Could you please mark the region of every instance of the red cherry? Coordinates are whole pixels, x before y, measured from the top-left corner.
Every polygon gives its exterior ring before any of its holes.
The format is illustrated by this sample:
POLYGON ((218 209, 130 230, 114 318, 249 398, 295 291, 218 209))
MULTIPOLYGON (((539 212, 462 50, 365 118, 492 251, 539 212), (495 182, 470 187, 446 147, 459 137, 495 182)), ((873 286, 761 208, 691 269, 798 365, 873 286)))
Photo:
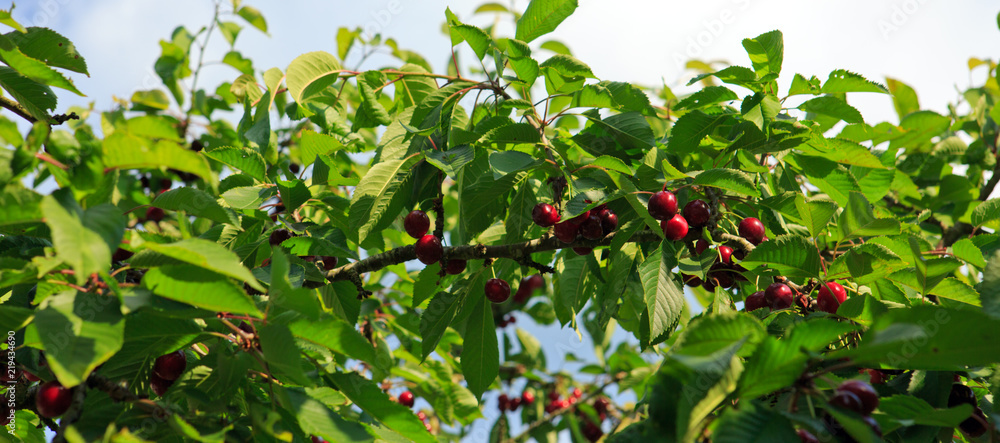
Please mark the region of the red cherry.
POLYGON ((606 235, 612 232, 617 228, 618 224, 618 218, 616 214, 609 209, 605 207, 597 213, 601 220, 601 223, 604 234, 606 235))
POLYGON ((485 289, 486 296, 492 303, 503 303, 510 297, 510 286, 505 280, 497 278, 491 278, 486 282, 485 289))
POLYGON ((578 388, 574 388, 571 394, 573 398, 577 398, 578 399, 582 397, 582 391, 578 388))
POLYGON ((149 221, 158 222, 162 221, 165 216, 165 213, 163 209, 156 207, 149 207, 145 214, 145 220, 149 221))
POLYGON ((521 402, 521 398, 519 397, 515 397, 511 399, 510 400, 508 404, 508 410, 513 411, 515 411, 520 406, 521 402))
POLYGON ((818 439, 813 435, 807 431, 803 429, 798 429, 796 433, 800 439, 804 443, 820 443, 818 439))
POLYGON ((456 259, 448 260, 445 270, 447 274, 454 275, 460 274, 465 271, 467 264, 466 260, 456 259))
POLYGON ((686 220, 679 214, 676 214, 668 220, 661 221, 661 228, 663 231, 666 238, 670 240, 676 241, 685 237, 688 232, 688 225, 686 220))
POLYGON ((726 264, 732 264, 733 249, 730 247, 722 245, 717 248, 718 253, 720 262, 726 264))
POLYGON ((654 218, 658 220, 667 220, 677 214, 678 204, 675 195, 669 191, 660 191, 653 194, 650 198, 647 207, 649 214, 654 218))
POLYGON ((879 398, 878 394, 873 387, 869 384, 859 380, 847 380, 837 387, 837 392, 850 392, 857 396, 863 404, 863 409, 857 411, 862 415, 870 415, 877 407, 879 403, 879 398))
POLYGON ((524 391, 522 394, 521 398, 522 402, 526 405, 530 405, 534 403, 535 399, 535 397, 533 393, 529 391, 524 391))
POLYGON ((130 258, 134 255, 131 251, 125 250, 127 249, 117 248, 112 257, 112 260, 118 262, 124 261, 130 258))
POLYGON ((785 309, 791 306, 793 301, 793 294, 790 287, 782 283, 772 283, 764 292, 765 298, 772 309, 776 310, 781 309, 785 309))
POLYGON ((739 225, 738 228, 739 235, 752 244, 758 245, 765 240, 765 229, 762 223, 758 218, 749 217, 742 220, 739 225))
POLYGON ((415 399, 413 393, 409 391, 404 391, 406 392, 401 393, 399 397, 399 403, 405 406, 409 407, 413 407, 415 399))
POLYGON ((579 226, 568 221, 562 222, 556 224, 553 231, 554 236, 564 243, 572 243, 576 238, 579 231, 579 226))
POLYGON ((553 205, 546 203, 539 203, 532 209, 532 220, 538 225, 542 227, 549 227, 555 225, 560 219, 560 214, 553 205))
POLYGON ((593 252, 593 248, 581 247, 574 247, 573 250, 577 255, 587 255, 593 252))
POLYGON ((165 380, 172 381, 180 377, 186 367, 186 356, 182 350, 180 350, 161 356, 156 359, 153 367, 153 371, 156 375, 165 380))
POLYGON ((428 232, 430 225, 430 221, 425 212, 418 210, 413 210, 404 218, 404 227, 407 233, 412 237, 416 239, 419 239, 424 236, 428 232))
POLYGON ((269 240, 269 244, 274 247, 282 244, 286 240, 290 239, 292 236, 288 230, 284 229, 277 229, 270 234, 269 240))
POLYGON ((838 283, 831 281, 820 287, 817 298, 817 305, 820 310, 833 314, 836 314, 838 308, 846 299, 846 290, 838 283))
POLYGON ((321 257, 323 269, 328 271, 336 268, 338 263, 338 258, 333 256, 325 256, 321 257))
POLYGON ((702 285, 703 281, 698 277, 693 275, 683 274, 682 275, 683 282, 690 287, 696 287, 702 285))
POLYGON ((850 392, 843 391, 839 391, 830 399, 829 403, 835 406, 862 414, 863 404, 858 396, 850 392))
POLYGON ((509 399, 507 395, 505 394, 501 394, 498 398, 498 407, 501 413, 508 409, 509 405, 509 399))
POLYGON ((714 292, 715 289, 717 285, 715 283, 712 279, 706 279, 702 284, 702 288, 707 291, 710 292, 714 292))
POLYGON ((764 291, 757 291, 747 297, 745 301, 745 309, 747 312, 752 311, 769 306, 766 299, 764 291))
POLYGON ((150 377, 150 386, 153 391, 157 396, 162 397, 175 381, 173 380, 166 380, 156 375, 156 373, 152 373, 150 377))
POLYGON ((701 255, 704 251, 708 249, 709 245, 709 243, 703 239, 699 239, 695 244, 695 255, 701 255))
POLYGON ((869 369, 860 370, 861 373, 865 373, 869 375, 870 383, 872 385, 885 383, 887 380, 887 375, 881 371, 876 369, 869 369))
POLYGON ((701 227, 707 224, 711 215, 709 205, 705 202, 701 200, 693 200, 683 207, 683 215, 691 227, 701 227))
POLYGON ((735 283, 734 276, 729 266, 721 263, 717 263, 712 265, 707 276, 708 279, 713 281, 716 285, 725 288, 731 288, 735 283))
POLYGON ((610 402, 608 398, 604 397, 598 397, 594 402, 594 408, 599 414, 604 413, 608 411, 610 406, 610 402))
POLYGON ((524 279, 515 293, 513 298, 515 303, 522 304, 531 298, 533 291, 529 287, 524 284, 524 279))
POLYGON ((36 409, 41 416, 48 418, 54 418, 59 416, 66 412, 71 405, 73 395, 72 390, 64 388, 58 381, 53 380, 45 383, 40 386, 36 394, 36 409))
POLYGON ((595 240, 602 238, 604 235, 601 218, 595 214, 593 214, 583 220, 579 227, 580 234, 586 239, 595 240))
POLYGON ((578 225, 582 224, 588 217, 590 217, 592 211, 588 210, 587 210, 577 216, 572 218, 568 220, 571 224, 578 225))
POLYGON ((535 290, 542 289, 545 287, 545 283, 544 279, 541 274, 533 274, 527 278, 527 283, 530 289, 535 290))
POLYGON ((422 411, 418 411, 416 415, 417 415, 418 419, 422 420, 420 421, 425 421, 427 418, 426 413, 422 411))
POLYGON ((441 258, 443 254, 443 249, 440 239, 433 235, 425 235, 417 241, 415 248, 416 255, 419 260, 426 265, 429 265, 438 262, 441 258))
POLYGON ((548 393, 548 398, 551 400, 555 401, 560 399, 560 395, 557 391, 553 390, 548 393))
POLYGON ((315 436, 311 436, 311 439, 312 443, 329 443, 328 441, 320 437, 313 435, 315 436))

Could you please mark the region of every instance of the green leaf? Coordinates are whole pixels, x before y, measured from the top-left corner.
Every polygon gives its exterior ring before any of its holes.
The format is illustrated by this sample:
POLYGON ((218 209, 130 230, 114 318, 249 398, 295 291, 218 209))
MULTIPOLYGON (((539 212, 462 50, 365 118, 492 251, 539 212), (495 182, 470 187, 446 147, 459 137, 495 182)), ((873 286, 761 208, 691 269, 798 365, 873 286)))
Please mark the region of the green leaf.
POLYGON ((364 243, 370 234, 383 224, 385 217, 390 219, 396 215, 387 213, 390 203, 404 180, 412 171, 414 165, 424 157, 420 154, 414 154, 404 159, 384 160, 374 165, 362 178, 355 190, 351 200, 348 218, 348 223, 358 229, 349 233, 353 237, 360 243, 364 243))
POLYGON ((995 319, 1000 319, 1000 250, 991 256, 983 272, 983 279, 978 288, 983 309, 986 314, 995 319))
POLYGON ((117 131, 104 139, 103 145, 104 153, 103 159, 105 167, 125 169, 156 168, 162 167, 175 169, 196 174, 206 181, 211 182, 214 176, 205 159, 199 154, 191 151, 174 142, 165 140, 154 141, 117 131))
POLYGON ((924 399, 909 395, 895 395, 881 398, 878 407, 880 411, 898 420, 919 425, 947 427, 956 427, 971 415, 973 410, 971 405, 963 404, 956 407, 945 409, 935 409, 924 399))
POLYGON ((177 211, 184 211, 188 214, 221 223, 226 223, 239 226, 239 220, 234 212, 223 207, 209 194, 199 189, 191 187, 181 187, 161 193, 155 197, 151 205, 155 207, 177 211))
POLYGON ((15 70, 6 66, 0 66, 0 87, 4 88, 33 118, 44 122, 49 120, 48 111, 56 108, 57 100, 54 92, 47 86, 30 79, 20 74, 15 70))
POLYGON ((223 63, 232 67, 243 74, 252 75, 254 74, 254 70, 252 60, 244 57, 242 54, 236 51, 230 51, 223 56, 222 63, 223 63))
POLYGON ((863 337, 857 348, 843 350, 831 354, 830 358, 848 357, 859 365, 880 364, 890 368, 941 370, 960 370, 968 366, 986 366, 1000 360, 1000 321, 976 310, 947 308, 927 305, 891 310, 879 317, 863 337))
MULTIPOLYGON (((263 157, 256 151, 252 149, 244 147, 240 148, 232 147, 219 147, 211 150, 204 151, 204 155, 222 163, 251 177, 261 182, 266 181, 265 176, 266 167, 263 157)), ((305 139, 305 132, 303 135, 303 142, 305 139)))
MULTIPOLYGON (((489 34, 478 27, 462 24, 449 23, 449 27, 453 35, 458 34, 462 40, 466 41, 473 50, 479 60, 483 60, 486 55, 493 44, 493 42, 489 34)), ((453 45, 456 44, 453 36, 452 41, 453 45)))
POLYGON ((147 254, 151 260, 154 255, 158 254, 218 273, 246 283, 260 291, 265 290, 249 270, 242 265, 238 256, 217 243, 197 238, 191 238, 168 244, 160 244, 148 242, 143 245, 152 252, 138 252, 129 262, 134 266, 141 266, 141 257, 147 254))
POLYGON ((296 179, 287 181, 278 181, 277 185, 282 202, 290 213, 296 210, 307 201, 312 198, 311 193, 303 180, 296 179))
POLYGON ((691 152, 698 148, 702 139, 712 134, 715 129, 732 116, 724 114, 710 115, 697 110, 685 114, 679 118, 672 128, 668 142, 667 151, 674 152, 681 154, 691 152))
POLYGON ((557 273, 561 277, 555 281, 553 286, 554 292, 553 297, 555 312, 558 319, 564 326, 575 321, 576 315, 592 294, 593 283, 591 275, 592 271, 588 266, 589 256, 582 256, 575 254, 567 254, 563 253, 556 264, 557 273))
POLYGON ((782 235, 757 246, 740 264, 749 269, 764 267, 770 268, 787 277, 795 277, 810 278, 819 276, 820 266, 820 258, 815 246, 804 237, 795 235, 782 235))
POLYGON ((858 74, 845 70, 839 69, 831 72, 829 77, 822 87, 821 92, 827 94, 835 94, 851 92, 864 92, 889 93, 889 90, 884 86, 878 83, 870 81, 858 74))
POLYGON ((675 343, 672 352, 685 355, 708 355, 740 341, 746 339, 737 354, 741 356, 749 356, 767 336, 767 331, 761 322, 750 315, 736 314, 722 314, 724 315, 703 316, 692 320, 686 327, 675 343))
POLYGON ((540 139, 540 135, 537 129, 527 123, 515 123, 492 129, 481 137, 479 141, 483 143, 502 144, 536 144, 540 139))
MULTIPOLYGON (((382 87, 386 82, 386 75, 379 71, 367 71, 357 77, 357 82, 360 95, 362 99, 362 103, 361 108, 357 111, 361 114, 369 116, 377 125, 388 126, 393 121, 384 107, 378 100, 379 93, 375 91, 382 87)), ((370 124, 365 124, 364 127, 373 126, 370 124)), ((355 124, 357 125, 359 120, 356 119, 355 124)))
POLYGON ((46 222, 52 234, 52 242, 58 258, 74 268, 76 284, 82 284, 94 273, 108 273, 111 263, 111 251, 117 248, 124 233, 125 219, 119 209, 110 205, 101 205, 82 211, 67 188, 52 195, 43 197, 41 207, 46 222))
POLYGON ((832 117, 850 123, 864 123, 863 117, 859 111, 837 96, 831 95, 826 95, 811 99, 799 105, 798 109, 811 113, 819 114, 832 117))
POLYGON ((820 135, 815 135, 795 148, 807 155, 821 157, 834 162, 876 169, 885 169, 879 158, 875 157, 868 148, 852 141, 836 138, 827 138, 820 135))
POLYGON ((196 266, 186 265, 169 265, 152 268, 147 271, 142 280, 143 285, 157 295, 211 311, 247 314, 260 318, 261 314, 252 300, 241 287, 222 275, 196 266))
POLYGON ((708 86, 686 97, 675 105, 675 109, 697 109, 715 105, 724 102, 734 101, 739 99, 736 93, 729 89, 723 86, 708 86))
POLYGON ((556 54, 540 64, 538 68, 549 68, 565 77, 573 77, 596 78, 592 72, 590 67, 581 61, 569 55, 556 54))
POLYGON ((916 92, 908 85, 898 80, 891 78, 886 78, 888 90, 893 96, 893 103, 898 117, 901 121, 907 115, 920 109, 919 101, 916 92))
POLYGON ((748 361, 740 381, 740 397, 744 399, 752 399, 790 385, 806 370, 810 352, 817 352, 823 349, 843 335, 858 329, 857 326, 822 317, 795 324, 785 335, 785 339, 779 340, 769 335, 748 361))
POLYGON ((300 55, 291 62, 286 70, 286 84, 295 102, 302 104, 312 101, 320 97, 324 91, 338 79, 339 73, 343 68, 338 60, 333 55, 323 51, 316 51, 300 55))
POLYGON ((3 35, 14 43, 23 54, 34 59, 44 61, 46 65, 88 75, 86 62, 76 49, 75 45, 66 38, 51 29, 40 27, 29 27, 18 31, 9 33, 3 35))
POLYGON ((271 266, 270 285, 268 293, 268 311, 272 310, 274 306, 297 312, 313 320, 317 319, 321 309, 316 290, 314 289, 293 286, 289 274, 290 268, 287 256, 280 250, 273 250, 271 257, 271 266))
POLYGON ((22 25, 12 18, 12 12, 14 8, 13 2, 11 6, 8 10, 0 10, 0 23, 6 25, 15 29, 20 32, 27 32, 27 29, 22 25))
POLYGON ((271 322, 257 326, 258 338, 264 358, 268 365, 268 369, 274 373, 278 379, 283 379, 289 382, 305 386, 311 386, 312 384, 303 371, 301 363, 303 359, 292 335, 287 326, 271 322))
POLYGON ((848 203, 838 221, 840 232, 845 240, 864 237, 899 234, 901 229, 899 221, 892 218, 875 218, 871 206, 863 194, 856 192, 850 192, 848 199, 848 203))
POLYGON ((0 197, 0 205, 3 209, 0 213, 0 226, 13 225, 35 222, 41 222, 43 217, 40 205, 43 198, 43 196, 31 190, 12 187, 6 187, 0 197))
POLYGON ((489 161, 490 167, 493 173, 494 180, 498 180, 505 176, 528 168, 536 164, 536 160, 532 156, 522 152, 516 151, 502 151, 500 152, 493 152, 489 154, 489 161))
POLYGON ((79 91, 70 79, 68 79, 59 72, 51 68, 44 62, 26 55, 17 47, 13 41, 5 36, 0 36, 0 59, 10 67, 16 71, 21 75, 36 82, 49 86, 61 88, 75 93, 80 96, 86 96, 79 91))
POLYGON ((655 115, 648 98, 642 90, 628 83, 603 81, 596 84, 587 85, 574 93, 570 107, 595 107, 616 109, 623 112, 635 111, 648 115, 655 115))
POLYGON ((750 57, 753 66, 758 78, 762 78, 768 75, 776 75, 780 73, 783 57, 783 37, 780 31, 775 30, 767 33, 762 34, 752 39, 743 39, 742 44, 750 57))
POLYGON ((464 291, 442 291, 435 294, 421 316, 420 323, 420 335, 422 339, 422 358, 426 359, 435 349, 454 318, 458 310, 465 302, 465 297, 469 294, 464 291))
POLYGON ((753 402, 745 402, 739 409, 731 408, 726 410, 720 419, 712 440, 716 443, 775 442, 789 442, 798 441, 799 439, 791 423, 787 418, 771 409, 761 406, 753 402))
POLYGON ((1000 219, 1000 198, 993 198, 978 204, 971 214, 971 222, 974 226, 979 227, 989 222, 1000 219))
POLYGON ((644 116, 637 112, 625 112, 627 113, 616 114, 603 119, 585 114, 595 127, 599 127, 605 130, 613 136, 617 142, 623 146, 627 150, 638 150, 642 151, 654 147, 656 142, 652 129, 644 116))
POLYGON ((432 150, 426 153, 426 161, 439 169, 453 179, 457 179, 460 171, 465 165, 471 162, 475 159, 475 149, 468 145, 451 148, 445 151, 432 150))
POLYGON ((820 81, 817 77, 813 76, 809 79, 807 79, 800 74, 795 74, 791 85, 789 89, 788 96, 807 94, 816 95, 820 94, 820 81))
POLYGON ((332 442, 374 442, 374 437, 368 433, 364 426, 356 422, 347 421, 338 413, 316 398, 326 388, 306 389, 291 387, 275 387, 275 393, 274 398, 286 409, 294 413, 303 432, 320 437, 332 442))
POLYGON ((303 131, 301 137, 299 144, 299 155, 304 167, 313 164, 318 156, 327 154, 338 150, 343 149, 343 145, 334 137, 312 131, 303 131))
POLYGON ((734 192, 738 194, 756 197, 760 197, 760 193, 759 189, 753 182, 752 178, 744 172, 733 169, 711 169, 699 173, 694 178, 692 184, 697 185, 701 185, 714 187, 734 192))
POLYGON ((574 12, 578 5, 577 0, 532 0, 529 4, 524 13, 517 22, 516 27, 515 38, 524 42, 529 43, 539 37, 555 30, 557 26, 574 12))
POLYGON ((495 326, 489 300, 480 296, 478 300, 472 301, 475 305, 472 309, 463 339, 463 348, 461 358, 461 368, 469 389, 477 398, 481 398, 483 394, 499 375, 499 350, 495 326))
POLYGON ((951 245, 951 249, 952 253, 956 258, 974 266, 981 268, 986 266, 986 260, 983 256, 983 251, 979 249, 979 247, 968 238, 964 238, 951 245))
POLYGON ((425 429, 423 424, 417 417, 410 408, 391 400, 388 395, 378 385, 352 371, 351 373, 335 373, 329 375, 341 392, 345 395, 363 411, 389 428, 405 436, 412 441, 419 442, 434 443, 438 441, 425 429))
POLYGON ((263 32, 267 34, 267 23, 260 11, 253 7, 249 6, 244 6, 236 11, 238 15, 246 20, 251 25, 263 32))
MULTIPOLYGON (((124 341, 123 337, 125 326, 117 298, 75 291, 67 291, 47 297, 36 312, 32 326, 36 331, 50 368, 64 387, 72 387, 84 382, 91 372, 98 366, 120 350, 124 341)), ((29 334, 26 332, 25 341, 29 342, 29 334)))
POLYGON ((649 326, 651 342, 663 339, 676 328, 686 304, 682 290, 673 279, 671 270, 675 264, 673 254, 665 240, 658 250, 653 251, 638 268, 640 279, 643 287, 645 303, 649 313, 649 326))

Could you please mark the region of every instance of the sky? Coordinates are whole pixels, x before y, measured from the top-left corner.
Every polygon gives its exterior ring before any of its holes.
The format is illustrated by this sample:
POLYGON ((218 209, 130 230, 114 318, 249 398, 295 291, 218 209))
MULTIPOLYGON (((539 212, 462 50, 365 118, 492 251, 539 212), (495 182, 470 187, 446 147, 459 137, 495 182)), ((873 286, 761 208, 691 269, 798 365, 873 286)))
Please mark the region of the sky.
MULTIPOLYGON (((845 68, 882 83, 887 75, 915 87, 924 108, 942 112, 971 81, 980 85, 984 75, 982 68, 971 76, 966 61, 971 57, 998 59, 1000 48, 996 2, 981 0, 946 2, 942 0, 720 0, 709 2, 632 0, 581 0, 577 11, 554 32, 534 43, 550 39, 562 41, 603 80, 626 81, 649 86, 668 85, 678 96, 696 90, 685 85, 694 74, 683 67, 687 59, 716 60, 750 66, 740 41, 778 28, 784 35, 783 85, 786 89, 794 72, 825 79, 831 70, 845 68)), ((160 87, 160 80, 151 69, 159 53, 159 39, 167 39, 178 24, 196 31, 211 19, 213 3, 205 0, 142 1, 136 0, 37 0, 18 3, 13 16, 26 26, 47 26, 69 38, 88 62, 90 76, 71 75, 85 98, 57 89, 61 108, 93 102, 98 111, 113 109, 112 96, 127 98, 136 90, 160 87)), ((439 72, 443 71, 451 50, 449 41, 441 31, 446 6, 467 23, 484 26, 496 20, 495 14, 472 14, 481 1, 438 0, 416 1, 387 0, 365 1, 275 1, 247 0, 243 3, 258 8, 268 21, 268 36, 246 25, 238 39, 236 48, 253 61, 258 72, 274 67, 285 69, 290 61, 304 52, 322 50, 336 54, 335 34, 340 26, 359 27, 396 39, 402 47, 421 53, 439 72)), ((890 97, 878 94, 853 94, 848 99, 870 122, 897 121, 890 97)), ((547 340, 560 344, 547 357, 554 369, 575 367, 562 356, 569 349, 586 355, 591 348, 589 342, 579 342, 573 330, 546 330, 547 340)), ((239 73, 226 65, 212 65, 205 69, 199 84, 210 87, 235 78, 239 73)), ((219 60, 228 47, 217 33, 208 45, 205 61, 219 60)), ((360 67, 370 69, 399 64, 390 57, 377 54, 360 67)), ((486 407, 487 427, 497 416, 495 406, 486 407)), ((506 22, 497 28, 505 37, 513 34, 513 26, 506 22)), ((522 12, 528 1, 501 1, 522 12)), ((470 441, 488 431, 480 421, 470 441)), ((354 68, 357 58, 348 57, 345 65, 354 68)), ((467 63, 472 53, 463 49, 467 63)))

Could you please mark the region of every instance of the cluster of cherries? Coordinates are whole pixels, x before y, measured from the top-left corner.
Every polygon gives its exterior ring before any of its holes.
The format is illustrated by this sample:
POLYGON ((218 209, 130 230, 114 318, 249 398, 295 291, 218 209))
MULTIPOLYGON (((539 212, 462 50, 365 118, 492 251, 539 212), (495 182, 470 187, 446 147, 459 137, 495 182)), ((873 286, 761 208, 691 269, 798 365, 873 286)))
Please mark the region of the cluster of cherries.
MULTIPOLYGON (((602 238, 615 230, 618 225, 618 216, 604 204, 598 206, 566 221, 560 221, 561 217, 555 206, 547 203, 538 203, 532 210, 532 220, 541 227, 553 227, 553 234, 556 238, 565 243, 572 243, 579 237, 591 240, 596 240, 602 238)), ((574 247, 573 251, 580 255, 585 255, 592 252, 592 248, 574 247)), ((589 204, 589 200, 584 201, 589 204)))
POLYGON ((152 373, 150 377, 150 384, 151 388, 156 395, 162 397, 166 392, 182 374, 186 368, 187 364, 186 354, 181 350, 160 356, 155 360, 152 373))
MULTIPOLYGON (((560 394, 554 390, 549 392, 548 396, 549 400, 545 407, 545 413, 551 413, 568 408, 578 402, 581 398, 583 393, 579 388, 574 388, 567 398, 562 398, 560 394)), ((599 423, 595 423, 591 418, 581 411, 577 410, 577 415, 583 423, 581 430, 584 436, 589 441, 594 442, 598 440, 604 435, 599 423)), ((605 397, 599 397, 594 400, 593 406, 601 421, 605 420, 610 406, 610 401, 605 397)))
POLYGON ((975 394, 970 387, 956 381, 953 385, 949 394, 948 405, 949 409, 963 404, 970 404, 974 409, 972 415, 961 423, 959 427, 964 433, 973 438, 982 436, 987 430, 984 424, 988 422, 986 417, 979 405, 975 394))
POLYGON ((524 391, 521 396, 516 396, 510 397, 506 394, 501 394, 498 398, 498 408, 501 413, 507 411, 514 412, 523 404, 526 406, 533 404, 535 399, 534 395, 529 391, 524 391))
POLYGON ((496 328, 504 328, 512 324, 516 323, 516 318, 512 315, 508 316, 502 316, 500 320, 496 322, 496 328))
MULTIPOLYGON (((833 406, 860 414, 863 420, 877 436, 882 437, 881 429, 876 420, 871 417, 871 413, 879 406, 879 395, 870 384, 857 380, 849 380, 840 384, 835 390, 834 396, 827 402, 833 406)), ((834 420, 829 414, 824 414, 823 421, 827 428, 838 440, 845 439, 853 441, 841 425, 834 420)), ((796 432, 803 443, 818 443, 819 439, 805 429, 800 429, 796 432)))
MULTIPOLYGON (((410 391, 403 391, 396 400, 398 403, 410 408, 414 406, 415 402, 415 398, 414 394, 410 391)), ((430 432, 432 431, 432 427, 430 423, 427 415, 422 411, 418 411, 416 414, 418 418, 422 421, 427 431, 430 432)))

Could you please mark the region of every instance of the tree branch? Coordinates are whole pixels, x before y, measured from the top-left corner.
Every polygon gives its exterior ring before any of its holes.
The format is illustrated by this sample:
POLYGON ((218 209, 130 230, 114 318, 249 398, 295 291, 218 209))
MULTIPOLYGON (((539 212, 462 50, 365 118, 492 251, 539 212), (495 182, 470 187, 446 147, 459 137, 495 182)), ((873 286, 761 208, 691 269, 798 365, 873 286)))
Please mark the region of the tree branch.
MULTIPOLYGON (((614 232, 598 240, 581 239, 569 244, 562 242, 550 234, 540 238, 521 243, 488 246, 480 244, 445 247, 445 258, 466 260, 508 258, 522 263, 531 253, 578 247, 591 248, 610 245, 618 232, 614 232)), ((393 265, 416 259, 414 244, 400 247, 333 269, 326 274, 327 279, 331 281, 351 279, 351 275, 372 272, 393 265)), ((657 242, 662 240, 661 234, 650 230, 636 232, 628 241, 632 242, 657 242)))
POLYGON ((0 106, 9 110, 13 112, 31 123, 37 122, 37 119, 30 114, 23 106, 16 102, 12 100, 2 96, 0 96, 0 106))

